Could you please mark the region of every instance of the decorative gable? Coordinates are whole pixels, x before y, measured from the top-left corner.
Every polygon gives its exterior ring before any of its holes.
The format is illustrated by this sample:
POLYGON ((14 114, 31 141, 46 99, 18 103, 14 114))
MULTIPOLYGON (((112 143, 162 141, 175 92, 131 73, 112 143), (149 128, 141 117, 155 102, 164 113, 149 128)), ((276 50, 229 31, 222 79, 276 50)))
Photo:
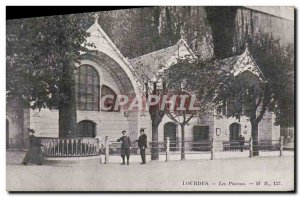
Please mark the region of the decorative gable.
POLYGON ((246 47, 245 52, 241 55, 237 57, 239 57, 235 64, 233 65, 232 72, 234 75, 235 76, 239 75, 244 72, 247 71, 249 71, 253 74, 257 76, 262 82, 263 80, 264 82, 265 78, 259 67, 254 59, 251 55, 246 44, 246 47))
POLYGON ((197 58, 187 44, 184 39, 180 39, 175 45, 150 53, 143 55, 139 57, 135 58, 129 60, 133 67, 141 78, 147 81, 150 80, 155 81, 158 75, 165 70, 169 68, 173 65, 177 63, 178 59, 185 59, 189 58, 193 59, 197 58))
POLYGON ((98 17, 99 16, 95 15, 95 23, 86 31, 91 35, 87 38, 87 42, 92 44, 96 47, 95 48, 91 47, 88 47, 89 49, 96 50, 108 56, 116 62, 117 62, 119 66, 123 69, 129 78, 131 82, 134 87, 136 93, 137 93, 141 91, 141 86, 143 85, 139 79, 140 79, 137 75, 134 69, 128 61, 117 48, 115 45, 102 29, 98 23, 98 17))

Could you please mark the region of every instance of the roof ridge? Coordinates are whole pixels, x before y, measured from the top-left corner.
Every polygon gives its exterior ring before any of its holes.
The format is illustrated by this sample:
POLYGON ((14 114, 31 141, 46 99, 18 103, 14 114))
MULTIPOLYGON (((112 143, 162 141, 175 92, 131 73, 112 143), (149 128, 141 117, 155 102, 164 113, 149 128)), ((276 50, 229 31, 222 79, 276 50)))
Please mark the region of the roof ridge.
POLYGON ((166 50, 172 47, 178 46, 178 43, 174 44, 176 45, 172 45, 168 47, 164 48, 154 51, 153 51, 149 53, 144 54, 140 56, 134 57, 136 58, 132 58, 129 60, 132 60, 143 57, 143 56, 147 56, 153 54, 166 50))

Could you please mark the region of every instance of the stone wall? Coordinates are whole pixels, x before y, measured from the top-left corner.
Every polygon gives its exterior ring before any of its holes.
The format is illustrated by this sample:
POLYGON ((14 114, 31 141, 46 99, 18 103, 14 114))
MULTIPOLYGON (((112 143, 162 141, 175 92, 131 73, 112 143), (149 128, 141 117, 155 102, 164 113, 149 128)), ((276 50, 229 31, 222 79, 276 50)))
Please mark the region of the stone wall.
POLYGON ((29 126, 29 110, 23 109, 16 99, 7 105, 6 110, 6 125, 7 133, 6 138, 7 146, 5 146, 9 149, 21 149, 28 148, 28 134, 27 129, 29 126))
POLYGON ((271 15, 261 12, 246 8, 242 7, 237 10, 236 19, 235 41, 237 42, 238 45, 244 43, 238 43, 245 40, 245 36, 248 35, 252 37, 263 34, 267 34, 275 39, 279 39, 282 45, 294 44, 294 21, 279 17, 271 15))
MULTIPOLYGON (((209 138, 210 140, 213 136, 214 124, 213 119, 212 119, 208 116, 207 116, 200 119, 197 117, 193 118, 186 124, 185 129, 185 141, 188 141, 185 145, 188 151, 192 149, 193 134, 194 126, 209 126, 209 138)), ((158 131, 159 141, 163 141, 164 139, 164 128, 165 124, 170 122, 174 122, 174 121, 170 119, 167 115, 165 115, 162 121, 159 125, 158 131)), ((176 122, 176 136, 178 141, 181 141, 182 139, 181 128, 176 122)))
POLYGON ((251 135, 251 124, 248 117, 242 116, 239 120, 235 118, 229 117, 231 118, 225 118, 227 117, 220 118, 214 117, 214 132, 215 146, 215 150, 219 151, 222 150, 223 150, 223 146, 222 141, 229 141, 230 131, 230 125, 234 123, 236 123, 240 125, 241 127, 241 133, 245 138, 246 142, 247 141, 250 139, 251 135), (218 135, 216 134, 216 130, 217 128, 220 129, 220 135, 218 135))

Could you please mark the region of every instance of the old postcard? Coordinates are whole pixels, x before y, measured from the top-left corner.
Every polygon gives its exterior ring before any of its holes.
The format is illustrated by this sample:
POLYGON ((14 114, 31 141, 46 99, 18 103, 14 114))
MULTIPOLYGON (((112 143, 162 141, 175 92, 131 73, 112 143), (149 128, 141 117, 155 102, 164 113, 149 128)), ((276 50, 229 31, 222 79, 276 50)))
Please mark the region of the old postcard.
POLYGON ((295 107, 294 7, 261 7, 241 6, 237 7, 161 6, 157 7, 123 8, 111 10, 11 19, 6 22, 6 191, 98 191, 177 191, 181 192, 228 191, 295 191, 294 121, 295 107))

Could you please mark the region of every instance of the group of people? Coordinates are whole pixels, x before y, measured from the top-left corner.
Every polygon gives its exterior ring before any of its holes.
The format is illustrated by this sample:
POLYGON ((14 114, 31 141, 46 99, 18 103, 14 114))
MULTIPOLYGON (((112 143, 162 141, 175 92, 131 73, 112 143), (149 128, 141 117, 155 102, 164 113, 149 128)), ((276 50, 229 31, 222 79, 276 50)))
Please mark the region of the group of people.
MULTIPOLYGON (((125 165, 125 155, 127 159, 127 165, 129 165, 130 152, 131 148, 131 142, 130 137, 126 135, 126 131, 125 130, 121 132, 123 136, 116 141, 121 142, 121 156, 123 161, 121 164, 121 165, 125 165)), ((141 160, 142 160, 141 164, 146 164, 146 156, 145 152, 147 147, 147 136, 144 132, 144 129, 140 129, 140 135, 138 140, 138 146, 140 150, 141 160)))
MULTIPOLYGON (((43 145, 38 138, 34 135, 35 131, 32 129, 28 129, 29 135, 29 149, 24 158, 22 164, 25 165, 29 164, 42 165, 43 161, 43 156, 42 147, 43 145)), ((127 159, 127 165, 129 165, 130 152, 131 148, 131 142, 130 137, 126 135, 126 130, 122 131, 123 136, 116 141, 121 142, 121 156, 123 160, 122 165, 125 165, 125 156, 127 159)), ((142 158, 142 163, 140 164, 146 164, 146 158, 145 153, 147 146, 147 136, 144 132, 144 129, 140 129, 140 135, 138 140, 138 146, 140 150, 141 160, 142 158)))
MULTIPOLYGON (((29 143, 30 145, 29 150, 26 154, 23 160, 22 164, 24 165, 31 164, 42 165, 43 159, 42 147, 43 145, 38 138, 34 135, 35 131, 32 129, 28 129, 29 133, 29 143)), ((126 130, 122 131, 122 137, 121 137, 116 141, 121 142, 121 153, 122 161, 121 165, 125 165, 125 157, 127 160, 127 165, 129 165, 129 161, 131 149, 131 142, 130 137, 126 135, 126 130)), ((145 133, 143 128, 141 129, 140 130, 140 135, 137 141, 138 141, 138 146, 140 150, 141 160, 142 160, 141 164, 146 164, 146 156, 147 140, 147 136, 145 133)), ((244 136, 240 135, 239 137, 240 151, 243 152, 244 148, 245 139, 244 136)))

